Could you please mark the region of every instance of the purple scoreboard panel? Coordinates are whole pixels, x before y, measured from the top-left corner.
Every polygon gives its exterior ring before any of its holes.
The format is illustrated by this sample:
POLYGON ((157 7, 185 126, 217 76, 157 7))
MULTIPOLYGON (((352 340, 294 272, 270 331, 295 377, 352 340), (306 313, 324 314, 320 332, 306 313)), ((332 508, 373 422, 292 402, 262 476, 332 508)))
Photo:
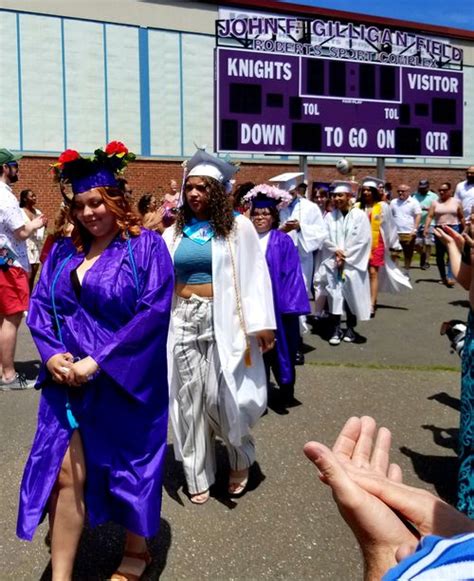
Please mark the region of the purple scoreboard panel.
POLYGON ((220 151, 277 154, 312 154, 399 157, 432 156, 459 157, 463 155, 462 137, 463 123, 463 71, 417 67, 299 55, 271 53, 221 47, 216 49, 216 149, 220 151))

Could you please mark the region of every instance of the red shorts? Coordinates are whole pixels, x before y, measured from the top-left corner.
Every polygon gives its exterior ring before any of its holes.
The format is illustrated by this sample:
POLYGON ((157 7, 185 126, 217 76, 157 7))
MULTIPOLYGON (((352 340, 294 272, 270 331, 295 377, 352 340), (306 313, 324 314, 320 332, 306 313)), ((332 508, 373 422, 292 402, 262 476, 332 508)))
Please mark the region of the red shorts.
POLYGON ((0 316, 11 315, 28 310, 29 304, 29 280, 28 273, 20 267, 10 267, 6 270, 0 269, 0 316))
POLYGON ((379 243, 377 247, 373 249, 369 260, 369 266, 378 267, 383 267, 385 263, 384 258, 385 248, 382 237, 380 235, 379 243))

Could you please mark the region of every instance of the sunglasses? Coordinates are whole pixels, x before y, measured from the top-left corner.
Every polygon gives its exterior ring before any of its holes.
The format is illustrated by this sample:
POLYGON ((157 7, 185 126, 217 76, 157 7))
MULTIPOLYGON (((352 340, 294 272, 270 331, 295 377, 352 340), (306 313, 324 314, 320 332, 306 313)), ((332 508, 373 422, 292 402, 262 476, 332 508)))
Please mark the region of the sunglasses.
POLYGON ((7 162, 6 166, 7 164, 10 167, 18 169, 17 168, 19 167, 17 162, 15 161, 13 162, 7 162))
POLYGON ((438 191, 440 192, 449 191, 449 188, 439 188, 438 191))
POLYGON ((397 193, 400 193, 398 194, 407 192, 410 190, 397 190, 397 193))
POLYGON ((201 193, 206 193, 207 191, 207 187, 204 185, 193 185, 189 184, 184 187, 186 193, 187 193, 193 190, 196 190, 201 193))

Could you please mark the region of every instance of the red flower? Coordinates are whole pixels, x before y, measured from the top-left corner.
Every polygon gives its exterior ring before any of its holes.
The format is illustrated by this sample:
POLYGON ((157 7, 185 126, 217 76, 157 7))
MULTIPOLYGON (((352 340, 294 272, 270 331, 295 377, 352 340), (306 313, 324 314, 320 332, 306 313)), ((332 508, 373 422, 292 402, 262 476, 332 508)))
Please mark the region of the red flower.
POLYGON ((128 154, 128 149, 122 142, 118 141, 112 141, 107 145, 105 149, 105 153, 110 156, 114 155, 118 155, 120 154, 124 155, 128 154))
POLYGON ((58 163, 62 165, 69 162, 76 160, 80 158, 80 154, 76 151, 75 150, 67 149, 60 155, 58 159, 58 163))

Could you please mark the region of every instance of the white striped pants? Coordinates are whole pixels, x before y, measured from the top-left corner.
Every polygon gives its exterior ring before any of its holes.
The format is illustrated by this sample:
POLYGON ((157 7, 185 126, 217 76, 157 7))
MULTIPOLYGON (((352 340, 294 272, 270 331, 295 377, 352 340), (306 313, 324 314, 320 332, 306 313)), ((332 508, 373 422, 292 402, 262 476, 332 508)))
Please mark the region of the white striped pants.
POLYGON ((206 491, 215 481, 215 436, 220 437, 224 442, 228 451, 231 469, 238 470, 250 467, 255 460, 255 447, 253 438, 249 435, 243 437, 240 447, 233 446, 228 440, 229 424, 222 401, 222 391, 228 389, 222 372, 214 333, 212 300, 193 295, 190 299, 178 298, 173 314, 173 322, 175 333, 175 342, 173 353, 174 376, 177 383, 175 391, 179 406, 179 415, 176 428, 179 432, 184 471, 189 493, 194 494, 206 491))

